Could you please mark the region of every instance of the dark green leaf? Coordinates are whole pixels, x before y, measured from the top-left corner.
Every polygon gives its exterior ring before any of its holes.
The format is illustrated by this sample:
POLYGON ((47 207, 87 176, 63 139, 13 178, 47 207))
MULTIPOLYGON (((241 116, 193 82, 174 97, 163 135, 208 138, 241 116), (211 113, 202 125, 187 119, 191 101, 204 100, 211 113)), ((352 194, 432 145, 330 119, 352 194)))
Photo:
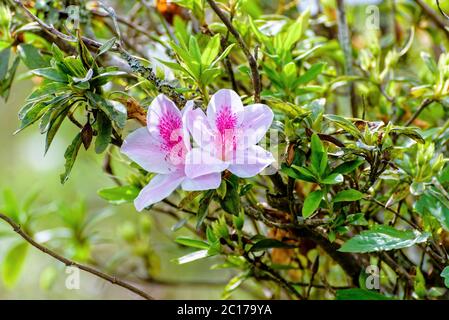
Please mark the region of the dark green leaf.
POLYGON ((364 160, 360 159, 355 160, 346 162, 345 162, 335 168, 332 172, 333 173, 347 174, 350 173, 360 166, 363 162, 364 164, 364 160))
POLYGON ((200 203, 197 215, 197 222, 196 227, 198 230, 201 226, 208 213, 208 209, 213 196, 215 190, 207 190, 204 195, 200 201, 200 203))
POLYGON ((318 75, 322 73, 322 71, 324 68, 325 64, 323 63, 319 63, 312 65, 312 67, 308 70, 296 80, 296 85, 305 84, 315 79, 318 75))
POLYGON ((354 288, 352 289, 337 290, 336 295, 336 299, 339 300, 389 300, 391 299, 377 292, 364 289, 354 288))
POLYGON ((353 189, 347 189, 349 190, 344 190, 340 192, 333 198, 333 202, 335 203, 340 202, 350 202, 359 200, 363 198, 364 194, 357 190, 353 189))
POLYGON ((410 230, 402 231, 386 225, 379 225, 370 230, 364 231, 359 235, 357 235, 348 240, 339 250, 342 252, 352 252, 361 253, 392 250, 406 248, 416 244, 426 242, 430 234, 426 232, 424 233, 420 233, 415 230, 410 230))
POLYGON ((99 154, 105 151, 111 141, 112 127, 111 120, 102 112, 98 112, 97 115, 97 119, 96 123, 97 129, 97 135, 95 143, 95 151, 99 154))
POLYGON ((70 175, 72 169, 77 157, 80 148, 82 144, 81 133, 78 133, 77 135, 67 149, 64 156, 66 161, 65 164, 65 172, 61 175, 60 179, 62 184, 64 184, 68 179, 70 175))
POLYGON ((441 274, 442 275, 440 276, 444 278, 444 282, 446 287, 449 288, 449 266, 448 266, 444 268, 441 274))
POLYGON ((344 180, 343 176, 341 174, 337 173, 332 173, 321 181, 324 184, 329 184, 329 185, 342 183, 344 180))
POLYGON ((48 66, 48 64, 44 59, 42 55, 37 48, 30 44, 22 44, 18 46, 18 52, 20 57, 26 66, 31 70, 40 68, 44 68, 48 66))
POLYGON ((226 194, 224 198, 220 200, 221 205, 224 210, 229 213, 234 215, 238 215, 240 211, 240 195, 238 189, 238 183, 236 184, 229 182, 231 181, 226 181, 227 185, 226 190, 226 194))
POLYGON ((358 139, 362 139, 362 135, 358 128, 357 128, 352 122, 345 118, 337 115, 330 115, 328 114, 324 116, 329 120, 336 124, 337 126, 341 128, 354 137, 358 139))
POLYGON ((87 96, 92 106, 97 108, 104 112, 111 121, 114 121, 121 129, 125 126, 127 118, 126 108, 121 105, 117 104, 113 101, 108 101, 99 95, 95 94, 91 92, 86 92, 86 96, 87 96))
POLYGON ((62 82, 64 83, 68 81, 67 76, 63 73, 53 68, 40 68, 42 69, 38 69, 32 70, 32 73, 38 76, 40 76, 47 79, 58 82, 62 82))
POLYGON ((295 246, 273 239, 266 238, 258 241, 251 247, 250 251, 253 252, 262 251, 273 248, 286 248, 290 249, 295 247, 295 246))
POLYGON ((9 61, 11 49, 11 47, 7 47, 0 51, 0 82, 4 80, 5 79, 8 72, 9 65, 9 61))

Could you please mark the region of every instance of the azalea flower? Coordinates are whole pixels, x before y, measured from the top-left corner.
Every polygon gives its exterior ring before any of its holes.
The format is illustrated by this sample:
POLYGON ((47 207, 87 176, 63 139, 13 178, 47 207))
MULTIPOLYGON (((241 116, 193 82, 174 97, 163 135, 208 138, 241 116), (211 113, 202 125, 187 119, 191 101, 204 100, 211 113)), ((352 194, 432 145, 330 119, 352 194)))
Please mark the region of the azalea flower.
POLYGON ((213 95, 207 108, 207 116, 201 109, 189 110, 186 116, 187 126, 192 136, 196 146, 187 152, 185 166, 186 175, 192 179, 202 176, 227 170, 239 177, 246 178, 257 175, 274 161, 273 155, 257 144, 265 135, 272 123, 274 115, 271 109, 263 104, 255 104, 244 107, 240 98, 235 91, 223 89, 213 95))
POLYGON ((215 189, 219 187, 221 180, 221 175, 217 172, 191 177, 186 177, 185 170, 185 156, 191 148, 189 135, 185 123, 185 117, 193 108, 193 102, 189 101, 181 112, 169 98, 161 94, 153 100, 148 110, 147 121, 147 127, 136 130, 125 139, 121 151, 148 172, 156 173, 148 185, 143 188, 134 202, 136 209, 140 211, 149 206, 162 200, 170 195, 174 190, 180 186, 187 191, 215 189))

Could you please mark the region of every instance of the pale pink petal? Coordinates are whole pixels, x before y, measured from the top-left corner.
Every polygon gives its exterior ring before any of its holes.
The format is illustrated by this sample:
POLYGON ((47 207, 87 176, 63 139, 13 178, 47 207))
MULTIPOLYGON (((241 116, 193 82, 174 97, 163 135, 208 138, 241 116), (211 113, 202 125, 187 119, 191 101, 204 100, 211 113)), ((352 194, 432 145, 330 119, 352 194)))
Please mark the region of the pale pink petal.
POLYGON ((191 145, 189 132, 189 128, 188 124, 190 115, 192 112, 194 107, 194 103, 192 100, 188 100, 184 108, 183 108, 181 112, 182 116, 182 121, 183 127, 182 132, 183 130, 183 138, 184 144, 187 150, 191 150, 191 145))
POLYGON ((261 104, 255 104, 244 107, 244 120, 242 124, 242 128, 243 140, 246 147, 259 143, 262 138, 263 138, 270 127, 273 121, 274 115, 271 109, 267 105, 261 104))
POLYGON ((137 211, 141 211, 147 207, 160 201, 167 197, 181 184, 185 177, 182 172, 178 171, 172 174, 159 174, 153 177, 149 184, 143 188, 137 198, 135 199, 134 204, 137 210, 137 211))
POLYGON ((182 117, 181 113, 174 103, 169 98, 162 94, 159 94, 152 102, 147 113, 147 124, 150 134, 156 139, 160 141, 165 148, 169 150, 174 145, 180 142, 182 138, 182 117))
POLYGON ((243 105, 241 99, 237 93, 232 90, 226 89, 221 89, 211 97, 207 110, 207 116, 209 123, 212 128, 217 130, 221 133, 223 133, 227 130, 237 128, 243 122, 243 105))
POLYGON ((188 152, 186 156, 185 168, 185 172, 186 176, 190 178, 194 178, 208 174, 214 173, 221 172, 228 168, 229 164, 217 158, 212 154, 199 148, 194 148, 188 152))
POLYGON ((264 170, 268 166, 275 161, 275 160, 272 154, 261 147, 256 145, 252 145, 248 149, 237 152, 236 157, 230 166, 228 170, 237 176, 243 178, 247 178, 252 177, 258 174, 264 170))
POLYGON ((186 177, 182 183, 182 188, 187 191, 199 191, 206 190, 215 189, 219 187, 221 182, 221 173, 216 172, 218 173, 214 173, 201 176, 198 177, 193 179, 187 178, 186 177))
POLYGON ((203 149, 208 150, 214 150, 214 140, 216 135, 210 126, 206 116, 203 111, 198 107, 197 109, 189 111, 186 117, 186 123, 192 136, 195 143, 203 149))
POLYGON ((153 138, 148 131, 147 128, 140 128, 128 135, 121 148, 121 152, 128 156, 132 160, 142 167, 144 169, 150 172, 165 174, 169 173, 171 170, 171 165, 166 160, 166 153, 162 152, 160 143, 153 138))

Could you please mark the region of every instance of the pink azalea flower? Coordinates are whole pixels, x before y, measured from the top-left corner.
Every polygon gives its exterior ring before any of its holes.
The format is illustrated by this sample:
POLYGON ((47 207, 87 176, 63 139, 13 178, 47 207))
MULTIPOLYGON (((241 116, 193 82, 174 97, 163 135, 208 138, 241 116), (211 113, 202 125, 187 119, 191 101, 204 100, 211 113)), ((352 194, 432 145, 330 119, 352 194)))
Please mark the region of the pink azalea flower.
POLYGON ((189 135, 185 123, 185 117, 193 108, 193 102, 189 101, 181 112, 169 98, 161 94, 155 98, 148 109, 147 122, 147 127, 138 129, 129 135, 124 142, 120 151, 149 172, 156 173, 148 185, 142 189, 134 203, 137 210, 141 211, 145 208, 166 198, 179 186, 188 191, 214 189, 219 187, 221 180, 220 172, 212 172, 208 174, 198 175, 192 178, 185 175, 185 156, 191 148, 189 135))
POLYGON ((275 161, 273 155, 257 144, 265 135, 272 123, 274 115, 271 109, 263 104, 255 104, 244 107, 240 98, 233 90, 221 89, 213 95, 207 108, 207 115, 199 108, 189 111, 186 117, 188 128, 197 146, 187 152, 185 167, 186 176, 193 179, 205 175, 221 172, 227 169, 238 177, 247 178, 258 174, 275 161))

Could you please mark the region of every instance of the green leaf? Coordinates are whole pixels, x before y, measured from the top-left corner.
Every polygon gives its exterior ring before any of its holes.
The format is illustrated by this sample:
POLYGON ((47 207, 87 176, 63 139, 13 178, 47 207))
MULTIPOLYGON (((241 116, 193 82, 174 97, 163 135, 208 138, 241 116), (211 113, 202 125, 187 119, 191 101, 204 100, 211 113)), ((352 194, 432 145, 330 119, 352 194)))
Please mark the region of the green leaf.
POLYGON ((85 93, 90 102, 92 106, 97 108, 104 112, 111 121, 114 121, 121 129, 125 126, 127 118, 127 114, 126 109, 121 105, 115 103, 115 101, 110 101, 106 100, 101 96, 97 94, 88 91, 85 93))
POLYGON ((336 295, 336 299, 339 300, 389 300, 391 299, 377 292, 364 289, 356 288, 351 289, 337 290, 336 295))
POLYGON ((301 84, 305 84, 313 80, 320 74, 321 74, 324 68, 325 64, 323 63, 318 63, 313 65, 312 66, 309 70, 308 70, 296 80, 296 84, 299 85, 301 84))
POLYGON ((112 126, 111 122, 104 112, 99 112, 98 111, 96 120, 97 132, 97 136, 95 142, 95 149, 96 153, 100 154, 100 153, 104 152, 110 143, 111 142, 112 126))
POLYGON ((227 57, 230 53, 232 49, 235 45, 234 43, 230 45, 224 50, 223 51, 218 58, 214 60, 210 66, 211 68, 213 67, 219 62, 227 57))
POLYGON ((262 251, 273 248, 288 248, 286 249, 296 248, 293 245, 279 241, 275 239, 273 239, 265 238, 258 241, 251 247, 250 251, 253 252, 262 251))
POLYGON ((22 109, 19 113, 19 118, 22 117, 21 120, 20 127, 13 133, 16 134, 37 121, 42 117, 45 112, 49 107, 46 103, 40 102, 39 103, 35 103, 30 105, 27 105, 27 110, 22 113, 22 109))
POLYGON ((67 115, 70 110, 71 104, 66 104, 68 105, 63 105, 60 110, 55 110, 51 117, 46 137, 45 152, 46 154, 49 149, 57 132, 65 119, 67 115))
POLYGON ((349 190, 344 190, 340 192, 333 198, 333 202, 335 203, 340 202, 350 202, 359 200, 363 198, 364 194, 357 190, 353 189, 347 189, 349 190))
POLYGON ((81 132, 77 134, 77 135, 67 149, 64 156, 66 161, 65 164, 65 171, 60 177, 61 183, 63 184, 67 181, 69 177, 77 156, 80 148, 82 144, 81 132))
POLYGON ((343 176, 341 174, 337 173, 333 173, 331 174, 321 181, 323 184, 327 184, 330 185, 342 183, 344 180, 343 176))
POLYGON ((224 210, 229 213, 237 216, 240 211, 241 206, 240 199, 240 195, 238 189, 238 183, 237 185, 229 181, 226 181, 227 185, 226 190, 226 194, 224 198, 219 200, 223 209, 224 210))
POLYGON ((439 73, 437 64, 436 64, 435 60, 431 57, 429 53, 422 51, 421 53, 421 57, 430 72, 430 74, 436 75, 439 73))
POLYGON ((209 249, 209 244, 206 242, 201 240, 197 240, 185 237, 179 237, 174 240, 177 242, 177 243, 182 245, 195 248, 207 250, 209 249))
POLYGON ((310 217, 318 208, 325 193, 321 190, 316 190, 308 195, 304 202, 302 210, 302 215, 305 219, 306 218, 310 217))
POLYGON ((192 262, 198 260, 203 259, 209 256, 208 250, 199 250, 201 251, 197 251, 176 259, 176 262, 179 264, 183 264, 192 262))
POLYGON ((191 57, 199 64, 201 64, 202 56, 201 58, 201 53, 197 40, 194 36, 191 36, 189 40, 189 52, 191 57))
POLYGON ((308 20, 310 15, 310 11, 306 9, 298 18, 288 29, 282 43, 281 44, 283 49, 286 50, 290 50, 293 45, 300 40, 301 37, 306 29, 308 25, 308 20))
POLYGON ((7 47, 0 51, 0 82, 4 80, 5 79, 8 72, 9 62, 11 47, 7 47))
POLYGON ((40 52, 37 48, 30 44, 22 44, 18 46, 18 52, 20 57, 26 66, 31 70, 35 69, 44 68, 48 66, 48 64, 44 59, 40 52))
POLYGON ((357 168, 363 163, 364 163, 364 160, 360 159, 356 159, 358 160, 354 160, 346 162, 345 162, 335 168, 332 172, 333 173, 348 174, 355 170, 357 168))
POLYGON ((209 40, 207 45, 201 56, 201 62, 203 65, 208 66, 212 63, 217 56, 219 52, 220 48, 220 36, 221 35, 217 34, 214 36, 209 40))
POLYGON ((344 252, 366 253, 368 252, 385 251, 410 247, 416 244, 426 242, 430 235, 428 232, 420 233, 415 230, 408 230, 404 231, 398 230, 390 226, 383 225, 379 225, 370 230, 364 231, 360 234, 353 237, 343 244, 339 251, 344 252))
POLYGON ((425 279, 419 267, 416 268, 416 273, 414 281, 414 290, 416 294, 417 294, 419 298, 425 298, 427 295, 427 291, 426 286, 425 279))
POLYGON ((423 144, 426 142, 425 141, 421 134, 419 129, 418 128, 400 127, 393 127, 390 132, 391 133, 395 133, 400 135, 404 135, 414 140, 419 143, 423 144))
POLYGON ((321 176, 325 172, 327 165, 327 154, 323 144, 321 140, 318 135, 314 133, 311 138, 311 163, 312 167, 319 176, 321 176))
POLYGON ((137 187, 130 185, 126 186, 122 186, 102 189, 97 192, 99 196, 107 201, 112 204, 118 205, 126 203, 133 202, 138 195, 140 191, 137 187))
POLYGON ((113 37, 104 43, 98 50, 97 55, 96 53, 96 58, 97 58, 111 49, 115 44, 117 40, 115 37, 113 37))
POLYGON ((24 242, 20 242, 9 249, 4 258, 2 262, 2 278, 4 283, 7 288, 12 288, 17 282, 23 269, 25 260, 27 255, 28 247, 28 243, 24 242))
POLYGON ((196 228, 199 229, 203 223, 208 213, 208 209, 215 191, 216 190, 209 190, 207 191, 206 191, 200 202, 199 208, 197 214, 197 221, 196 228))
POLYGON ((350 134, 354 137, 358 139, 362 139, 362 135, 358 128, 350 121, 347 119, 343 117, 336 115, 330 115, 328 114, 324 117, 331 121, 336 125, 350 134))
POLYGON ((441 274, 441 277, 445 278, 444 279, 444 283, 447 288, 449 288, 449 266, 448 266, 444 268, 441 274))
POLYGON ((306 168, 300 167, 293 165, 290 167, 283 163, 281 168, 282 172, 295 179, 303 180, 309 182, 313 182, 311 183, 317 182, 317 181, 313 174, 306 168))
POLYGON ((68 80, 67 81, 67 76, 63 73, 53 68, 40 68, 42 69, 38 69, 32 70, 32 73, 36 75, 53 81, 66 83, 68 80))

